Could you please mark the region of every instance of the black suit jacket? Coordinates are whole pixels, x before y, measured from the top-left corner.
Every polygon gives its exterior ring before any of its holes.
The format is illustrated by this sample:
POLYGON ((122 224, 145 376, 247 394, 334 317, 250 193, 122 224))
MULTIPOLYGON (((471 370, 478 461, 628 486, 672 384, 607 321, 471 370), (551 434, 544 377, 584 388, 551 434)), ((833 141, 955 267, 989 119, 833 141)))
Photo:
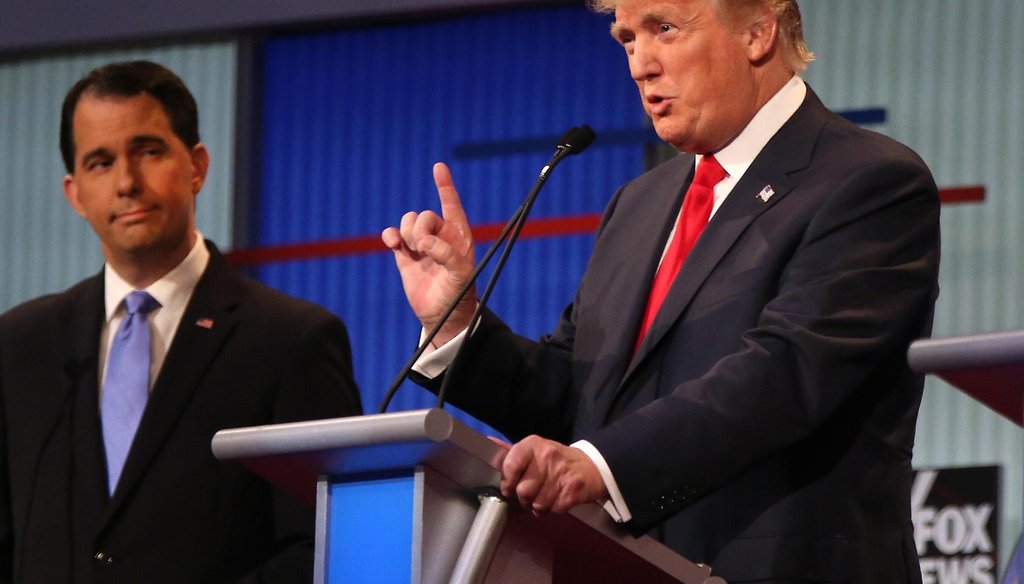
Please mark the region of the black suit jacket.
POLYGON ((340 320, 322 308, 285 295, 237 274, 210 243, 212 257, 190 300, 155 384, 115 493, 108 500, 104 455, 98 411, 98 346, 104 314, 102 273, 62 293, 33 300, 0 316, 0 378, 2 458, 0 484, 0 552, 5 558, 0 580, 39 584, 120 582, 125 583, 311 582, 313 510, 275 490, 239 465, 214 460, 209 441, 219 429, 362 413, 353 377, 347 333, 340 320))
POLYGON ((909 498, 912 447, 922 382, 906 365, 905 352, 911 340, 929 332, 937 289, 939 198, 929 170, 913 152, 889 139, 857 127, 830 113, 810 90, 804 103, 762 151, 710 222, 685 263, 647 337, 632 355, 649 287, 693 169, 693 156, 681 155, 626 184, 608 205, 585 276, 555 331, 537 343, 516 336, 491 313, 485 317, 453 374, 452 401, 516 439, 535 433, 567 442, 582 438, 591 441, 607 460, 632 514, 631 529, 638 534, 647 531, 693 561, 707 563, 730 582, 802 579, 833 582, 900 583, 920 581, 912 533, 909 498))

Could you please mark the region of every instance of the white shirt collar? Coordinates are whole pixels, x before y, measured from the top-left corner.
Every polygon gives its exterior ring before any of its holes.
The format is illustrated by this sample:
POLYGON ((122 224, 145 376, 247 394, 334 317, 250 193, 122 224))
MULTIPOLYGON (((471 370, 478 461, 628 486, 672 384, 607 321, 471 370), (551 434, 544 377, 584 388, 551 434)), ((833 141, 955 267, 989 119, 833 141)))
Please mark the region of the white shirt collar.
MULTIPOLYGON (((205 244, 202 234, 197 231, 196 243, 183 261, 161 278, 145 289, 163 307, 178 307, 183 310, 209 261, 210 253, 205 244)), ((115 272, 108 262, 104 270, 106 321, 109 323, 119 309, 125 296, 135 289, 115 272)))
MULTIPOLYGON (((726 171, 732 181, 738 181, 768 142, 795 113, 805 99, 807 92, 806 84, 799 76, 794 75, 755 115, 748 124, 735 139, 713 155, 726 171)), ((697 154, 696 161, 700 161, 702 156, 697 154)))

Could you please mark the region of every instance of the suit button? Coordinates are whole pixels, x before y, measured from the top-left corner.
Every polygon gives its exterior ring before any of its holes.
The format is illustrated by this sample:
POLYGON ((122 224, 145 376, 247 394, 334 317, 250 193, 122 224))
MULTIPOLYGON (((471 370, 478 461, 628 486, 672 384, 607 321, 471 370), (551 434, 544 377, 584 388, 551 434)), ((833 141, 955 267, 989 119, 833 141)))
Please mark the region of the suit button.
POLYGON ((114 563, 114 558, 108 554, 102 551, 98 551, 94 556, 94 559, 99 565, 104 566, 110 565, 114 563))

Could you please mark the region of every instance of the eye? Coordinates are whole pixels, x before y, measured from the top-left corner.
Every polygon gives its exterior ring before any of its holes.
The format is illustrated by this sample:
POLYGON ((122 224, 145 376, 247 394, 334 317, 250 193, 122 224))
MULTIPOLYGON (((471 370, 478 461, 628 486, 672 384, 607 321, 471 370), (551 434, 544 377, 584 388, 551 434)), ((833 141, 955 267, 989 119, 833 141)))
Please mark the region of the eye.
POLYGON ((93 158, 85 162, 85 167, 87 171, 94 172, 104 170, 111 166, 111 160, 106 158, 93 158))
POLYGON ((675 27, 671 24, 663 23, 659 25, 658 29, 660 33, 667 33, 671 32, 675 30, 675 27))

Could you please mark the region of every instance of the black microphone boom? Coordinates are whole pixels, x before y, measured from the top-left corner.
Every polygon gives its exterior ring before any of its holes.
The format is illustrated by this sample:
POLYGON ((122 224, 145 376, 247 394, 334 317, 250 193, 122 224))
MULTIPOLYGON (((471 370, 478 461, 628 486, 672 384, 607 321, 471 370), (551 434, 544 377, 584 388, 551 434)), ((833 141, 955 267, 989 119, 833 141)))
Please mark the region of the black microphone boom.
MULTIPOLYGON (((455 298, 432 329, 428 333, 411 358, 396 377, 386 394, 379 409, 380 414, 386 412, 388 405, 401 384, 459 304, 471 288, 498 248, 507 241, 504 249, 479 301, 478 306, 471 319, 468 335, 472 334, 515 242, 524 226, 528 215, 540 191, 551 172, 565 157, 583 152, 594 140, 597 134, 586 124, 571 128, 559 139, 554 155, 542 169, 535 183, 526 198, 504 227, 496 240, 487 251, 455 298)), ((451 375, 446 374, 439 391, 437 407, 443 407, 444 398, 451 375)), ((449 373, 456 365, 465 343, 459 348, 449 369, 449 373)))

